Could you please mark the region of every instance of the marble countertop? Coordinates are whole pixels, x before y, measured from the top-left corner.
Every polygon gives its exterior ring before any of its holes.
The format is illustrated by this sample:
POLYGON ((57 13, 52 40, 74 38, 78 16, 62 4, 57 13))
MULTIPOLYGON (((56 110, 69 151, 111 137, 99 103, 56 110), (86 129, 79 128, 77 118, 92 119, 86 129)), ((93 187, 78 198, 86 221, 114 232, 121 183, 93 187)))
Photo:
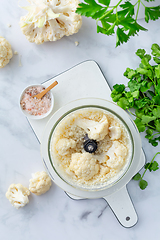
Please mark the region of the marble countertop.
MULTIPOLYGON (((69 37, 65 37, 56 42, 50 42, 40 45, 36 45, 28 42, 22 33, 18 24, 20 17, 26 12, 19 7, 17 0, 1 1, 0 14, 0 35, 4 37, 11 43, 13 51, 18 51, 18 55, 14 55, 9 64, 4 68, 0 70, 0 141, 1 145, 0 184, 0 229, 1 239, 8 240, 13 239, 20 240, 37 239, 41 240, 45 239, 68 240, 73 239, 82 240, 103 240, 107 239, 114 240, 138 240, 143 239, 147 240, 152 239, 158 240, 160 233, 160 219, 159 215, 160 209, 160 189, 159 184, 160 172, 159 170, 153 173, 146 173, 145 178, 149 184, 143 192, 138 186, 136 181, 131 181, 127 186, 130 195, 133 202, 139 218, 138 223, 133 227, 128 229, 121 226, 117 220, 104 199, 84 200, 72 200, 58 187, 53 183, 51 188, 46 194, 39 196, 31 195, 29 204, 18 210, 11 206, 5 195, 8 188, 11 183, 20 183, 27 187, 32 173, 44 170, 42 161, 41 160, 39 143, 28 123, 19 108, 19 97, 22 90, 28 85, 36 83, 40 83, 57 75, 86 60, 93 60, 97 62, 101 69, 111 88, 117 83, 126 83, 127 79, 122 75, 126 67, 135 68, 139 65, 139 60, 135 53, 138 48, 145 48, 149 54, 152 43, 160 43, 160 20, 146 24, 143 19, 139 20, 142 25, 148 28, 148 32, 140 32, 138 36, 131 38, 129 42, 115 49, 115 36, 109 37, 96 33, 95 21, 83 17, 83 23, 82 27, 78 33, 69 37), (75 46, 75 41, 79 42, 79 46, 75 46), (11 23, 11 27, 7 26, 11 23)), ((147 161, 150 161, 154 155, 159 149, 159 147, 154 148, 148 142, 141 133, 142 144, 146 155, 147 161)))

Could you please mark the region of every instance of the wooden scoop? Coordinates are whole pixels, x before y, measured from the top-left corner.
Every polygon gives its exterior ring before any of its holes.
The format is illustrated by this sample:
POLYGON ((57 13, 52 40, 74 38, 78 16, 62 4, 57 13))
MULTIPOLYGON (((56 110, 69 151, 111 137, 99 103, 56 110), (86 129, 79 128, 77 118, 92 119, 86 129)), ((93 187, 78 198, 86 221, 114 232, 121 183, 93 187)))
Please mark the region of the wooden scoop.
POLYGON ((49 91, 59 83, 56 81, 54 82, 48 87, 43 91, 36 95, 32 96, 34 98, 40 99, 49 91))

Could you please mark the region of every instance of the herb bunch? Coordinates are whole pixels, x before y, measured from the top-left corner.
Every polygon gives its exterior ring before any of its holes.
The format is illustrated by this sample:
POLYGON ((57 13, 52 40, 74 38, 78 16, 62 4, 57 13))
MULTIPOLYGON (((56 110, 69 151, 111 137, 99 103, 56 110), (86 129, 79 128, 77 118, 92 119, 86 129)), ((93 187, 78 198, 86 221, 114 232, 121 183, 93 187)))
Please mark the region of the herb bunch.
MULTIPOLYGON (((138 0, 134 5, 128 0, 122 4, 122 0, 117 0, 117 4, 115 6, 111 6, 111 0, 97 0, 99 1, 91 0, 84 0, 85 3, 80 3, 76 11, 77 13, 96 20, 97 28, 97 33, 103 33, 101 34, 111 35, 116 34, 116 47, 123 43, 128 41, 132 35, 133 36, 138 35, 139 30, 147 31, 147 29, 140 25, 137 21, 140 6, 144 6, 145 16, 145 20, 147 23, 151 20, 157 20, 160 16, 160 5, 153 7, 148 7, 141 1, 143 0, 138 0)), ((144 0, 147 2, 152 2, 155 0, 144 0)))
MULTIPOLYGON (((145 49, 137 49, 136 55, 140 57, 141 61, 138 68, 134 70, 129 68, 127 68, 123 75, 129 79, 127 88, 124 84, 118 84, 114 85, 111 95, 113 101, 117 103, 120 107, 126 110, 135 117, 134 121, 140 133, 141 132, 145 132, 145 136, 152 145, 156 147, 160 141, 160 46, 157 44, 153 44, 151 47, 151 55, 146 53, 145 49), (155 65, 149 64, 152 59, 155 65)), ((154 157, 151 162, 145 165, 145 170, 156 171, 159 167, 157 162, 153 161, 158 152, 154 157)), ((148 185, 143 178, 144 175, 137 174, 134 178, 136 180, 140 180, 139 184, 142 190, 148 185)))

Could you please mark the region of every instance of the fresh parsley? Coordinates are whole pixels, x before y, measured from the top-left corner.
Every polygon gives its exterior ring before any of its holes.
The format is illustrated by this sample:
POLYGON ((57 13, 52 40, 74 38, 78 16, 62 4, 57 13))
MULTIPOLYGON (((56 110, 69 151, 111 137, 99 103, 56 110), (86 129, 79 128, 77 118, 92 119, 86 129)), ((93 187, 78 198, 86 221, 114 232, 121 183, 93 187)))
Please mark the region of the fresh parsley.
POLYGON ((147 170, 149 170, 151 173, 151 171, 155 171, 159 169, 159 164, 155 161, 154 160, 157 155, 160 154, 160 152, 157 152, 150 163, 145 164, 144 169, 145 167, 145 169, 142 175, 139 173, 136 174, 133 178, 133 180, 139 181, 139 187, 143 190, 148 186, 148 182, 145 180, 143 178, 147 170))
MULTIPOLYGON (((124 71, 124 76, 129 79, 128 86, 126 86, 123 84, 118 84, 114 85, 111 95, 113 101, 117 103, 120 107, 127 111, 134 116, 134 121, 140 133, 141 132, 145 132, 145 137, 155 148, 160 141, 160 46, 157 44, 153 44, 151 47, 152 53, 148 55, 144 49, 138 49, 136 53, 137 56, 140 57, 141 61, 138 68, 136 69, 127 68, 125 72, 124 71), (154 63, 152 66, 150 63, 151 59, 154 63)), ((145 165, 145 169, 151 171, 156 171, 159 167, 157 162, 153 162, 154 157, 151 162, 145 165)), ((143 181, 143 174, 142 177, 139 173, 133 178, 136 180, 140 180, 139 185, 141 189, 145 189, 148 184, 144 179, 143 181)), ((155 156, 160 153, 158 152, 155 156)))
MULTIPOLYGON (((147 23, 151 20, 157 20, 160 16, 160 5, 153 7, 147 7, 141 0, 137 0, 137 1, 134 5, 128 0, 123 3, 122 4, 122 0, 117 0, 117 4, 114 6, 111 5, 111 0, 97 0, 99 1, 91 0, 84 0, 84 2, 79 4, 79 6, 76 11, 77 13, 96 20, 97 28, 97 33, 103 33, 101 34, 111 35, 116 34, 116 47, 123 43, 128 41, 132 35, 133 36, 138 35, 139 30, 147 31, 147 29, 140 25, 137 20, 140 6, 144 7, 145 15, 145 20, 147 23)), ((147 2, 152 2, 155 0, 144 0, 147 2)))

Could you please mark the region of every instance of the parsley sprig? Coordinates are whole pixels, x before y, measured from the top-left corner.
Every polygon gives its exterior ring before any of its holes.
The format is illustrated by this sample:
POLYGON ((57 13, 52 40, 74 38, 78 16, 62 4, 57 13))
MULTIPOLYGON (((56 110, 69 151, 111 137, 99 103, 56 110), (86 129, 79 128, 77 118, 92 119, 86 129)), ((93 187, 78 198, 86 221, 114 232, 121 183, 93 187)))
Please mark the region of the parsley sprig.
MULTIPOLYGON (((127 111, 134 116, 134 121, 140 133, 141 132, 145 132, 145 137, 155 148, 160 141, 160 46, 157 44, 153 44, 151 47, 151 55, 146 53, 145 49, 137 49, 136 55, 140 57, 141 61, 138 68, 134 70, 128 67, 123 75, 129 79, 128 86, 126 86, 123 84, 118 84, 114 85, 111 95, 113 101, 117 103, 120 107, 127 111), (152 66, 150 63, 151 59, 154 63, 152 66)), ((135 176, 134 180, 140 180, 139 184, 142 190, 147 186, 147 182, 143 178, 146 171, 142 176, 139 174, 135 176)), ((148 169, 154 171, 158 169, 158 163, 153 161, 155 157, 154 157, 151 162, 145 165, 146 170, 148 169)), ((158 152, 155 156, 160 153, 158 152)))
POLYGON ((145 167, 145 169, 142 175, 139 173, 136 174, 133 178, 133 180, 139 181, 139 187, 143 190, 148 186, 148 182, 145 180, 143 178, 147 170, 149 170, 151 173, 151 171, 155 171, 159 169, 159 164, 155 161, 154 160, 157 155, 160 154, 160 152, 157 152, 153 158, 150 163, 145 164, 144 169, 145 167))
MULTIPOLYGON (((145 20, 147 23, 151 20, 157 20, 160 16, 160 5, 153 7, 147 7, 141 0, 137 0, 137 1, 134 5, 128 0, 122 4, 122 0, 119 0, 115 6, 111 6, 111 0, 97 0, 99 1, 91 0, 84 0, 84 2, 79 4, 79 6, 76 11, 77 13, 96 20, 97 26, 97 33, 103 33, 101 34, 111 35, 116 34, 116 47, 123 43, 128 41, 132 35, 133 36, 138 35, 139 30, 147 31, 147 29, 140 25, 137 21, 140 5, 144 7, 145 15, 145 20)), ((151 2, 155 0, 145 0, 147 2, 151 2)))

